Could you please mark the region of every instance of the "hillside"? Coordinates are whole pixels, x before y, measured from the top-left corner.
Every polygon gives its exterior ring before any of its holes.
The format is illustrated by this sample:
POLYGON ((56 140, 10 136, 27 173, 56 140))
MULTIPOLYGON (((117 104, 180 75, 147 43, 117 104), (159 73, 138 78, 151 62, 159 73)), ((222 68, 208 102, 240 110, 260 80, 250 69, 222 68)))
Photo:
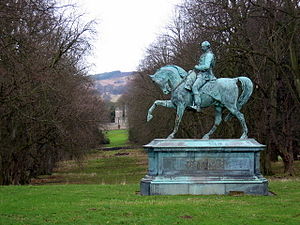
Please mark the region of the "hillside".
POLYGON ((134 72, 127 72, 115 71, 111 71, 113 72, 109 72, 97 74, 90 76, 95 80, 105 80, 118 78, 131 76, 130 75, 134 72))
POLYGON ((104 100, 109 101, 116 102, 121 95, 124 94, 127 89, 127 85, 129 80, 132 78, 135 73, 136 72, 131 72, 111 71, 113 72, 109 72, 92 75, 90 77, 94 82, 94 87, 97 92, 102 96, 104 100))

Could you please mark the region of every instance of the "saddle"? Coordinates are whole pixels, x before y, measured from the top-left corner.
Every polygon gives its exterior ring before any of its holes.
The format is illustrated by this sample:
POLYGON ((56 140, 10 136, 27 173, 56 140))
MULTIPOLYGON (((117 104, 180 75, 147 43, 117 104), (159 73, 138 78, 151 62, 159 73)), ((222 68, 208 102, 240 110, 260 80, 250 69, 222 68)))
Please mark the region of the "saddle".
POLYGON ((202 87, 200 87, 199 91, 200 95, 202 94, 206 94, 219 101, 221 101, 221 95, 219 91, 221 89, 217 88, 218 83, 217 85, 217 80, 209 80, 211 81, 207 81, 202 87))
MULTIPOLYGON (((219 101, 221 100, 221 95, 219 92, 219 88, 216 88, 217 84, 217 80, 214 75, 212 77, 210 74, 204 73, 203 74, 202 78, 204 83, 203 85, 199 87, 199 91, 200 95, 202 94, 206 94, 219 101)), ((197 78, 197 74, 193 71, 194 72, 189 72, 188 76, 186 78, 185 89, 191 91, 194 84, 197 78)))

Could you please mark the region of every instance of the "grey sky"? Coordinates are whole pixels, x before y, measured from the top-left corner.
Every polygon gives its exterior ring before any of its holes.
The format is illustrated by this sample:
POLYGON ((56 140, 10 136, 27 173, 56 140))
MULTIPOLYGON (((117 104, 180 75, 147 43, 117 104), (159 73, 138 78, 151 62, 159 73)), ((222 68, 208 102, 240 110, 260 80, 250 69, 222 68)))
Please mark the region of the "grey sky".
POLYGON ((165 26, 170 22, 174 11, 174 5, 183 1, 181 0, 60 0, 64 1, 77 3, 81 10, 86 13, 85 19, 97 19, 98 23, 97 27, 98 35, 97 39, 93 44, 95 47, 93 56, 88 58, 89 62, 94 64, 89 73, 98 73, 107 72, 115 70, 127 71, 131 71, 135 70, 144 55, 145 50, 155 39, 163 31, 165 26))

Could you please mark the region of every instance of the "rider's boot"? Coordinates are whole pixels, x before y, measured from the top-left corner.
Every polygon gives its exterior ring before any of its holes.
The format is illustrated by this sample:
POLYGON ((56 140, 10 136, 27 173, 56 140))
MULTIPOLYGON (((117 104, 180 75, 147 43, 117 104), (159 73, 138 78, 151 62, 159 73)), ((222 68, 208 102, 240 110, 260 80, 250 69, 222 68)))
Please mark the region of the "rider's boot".
POLYGON ((197 93, 198 94, 194 94, 194 100, 197 112, 200 112, 201 110, 201 99, 199 94, 197 93))
POLYGON ((186 79, 186 81, 185 86, 184 86, 186 90, 191 91, 192 91, 192 88, 194 83, 196 79, 196 75, 197 76, 195 72, 191 70, 190 72, 189 70, 189 73, 186 79))

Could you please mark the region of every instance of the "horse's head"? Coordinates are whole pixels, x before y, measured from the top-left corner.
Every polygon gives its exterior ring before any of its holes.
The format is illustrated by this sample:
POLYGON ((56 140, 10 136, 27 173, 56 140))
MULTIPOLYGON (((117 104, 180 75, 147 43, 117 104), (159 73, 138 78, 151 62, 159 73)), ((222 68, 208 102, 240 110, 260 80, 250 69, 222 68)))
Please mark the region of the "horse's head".
POLYGON ((171 92, 171 88, 169 84, 169 78, 168 74, 164 71, 160 69, 154 75, 150 75, 150 77, 155 83, 159 85, 164 94, 169 94, 171 92))
POLYGON ((182 78, 186 76, 187 74, 187 72, 185 70, 178 66, 172 65, 167 65, 157 70, 157 71, 154 75, 150 75, 151 79, 160 86, 164 94, 168 94, 176 89, 182 80, 182 78))

